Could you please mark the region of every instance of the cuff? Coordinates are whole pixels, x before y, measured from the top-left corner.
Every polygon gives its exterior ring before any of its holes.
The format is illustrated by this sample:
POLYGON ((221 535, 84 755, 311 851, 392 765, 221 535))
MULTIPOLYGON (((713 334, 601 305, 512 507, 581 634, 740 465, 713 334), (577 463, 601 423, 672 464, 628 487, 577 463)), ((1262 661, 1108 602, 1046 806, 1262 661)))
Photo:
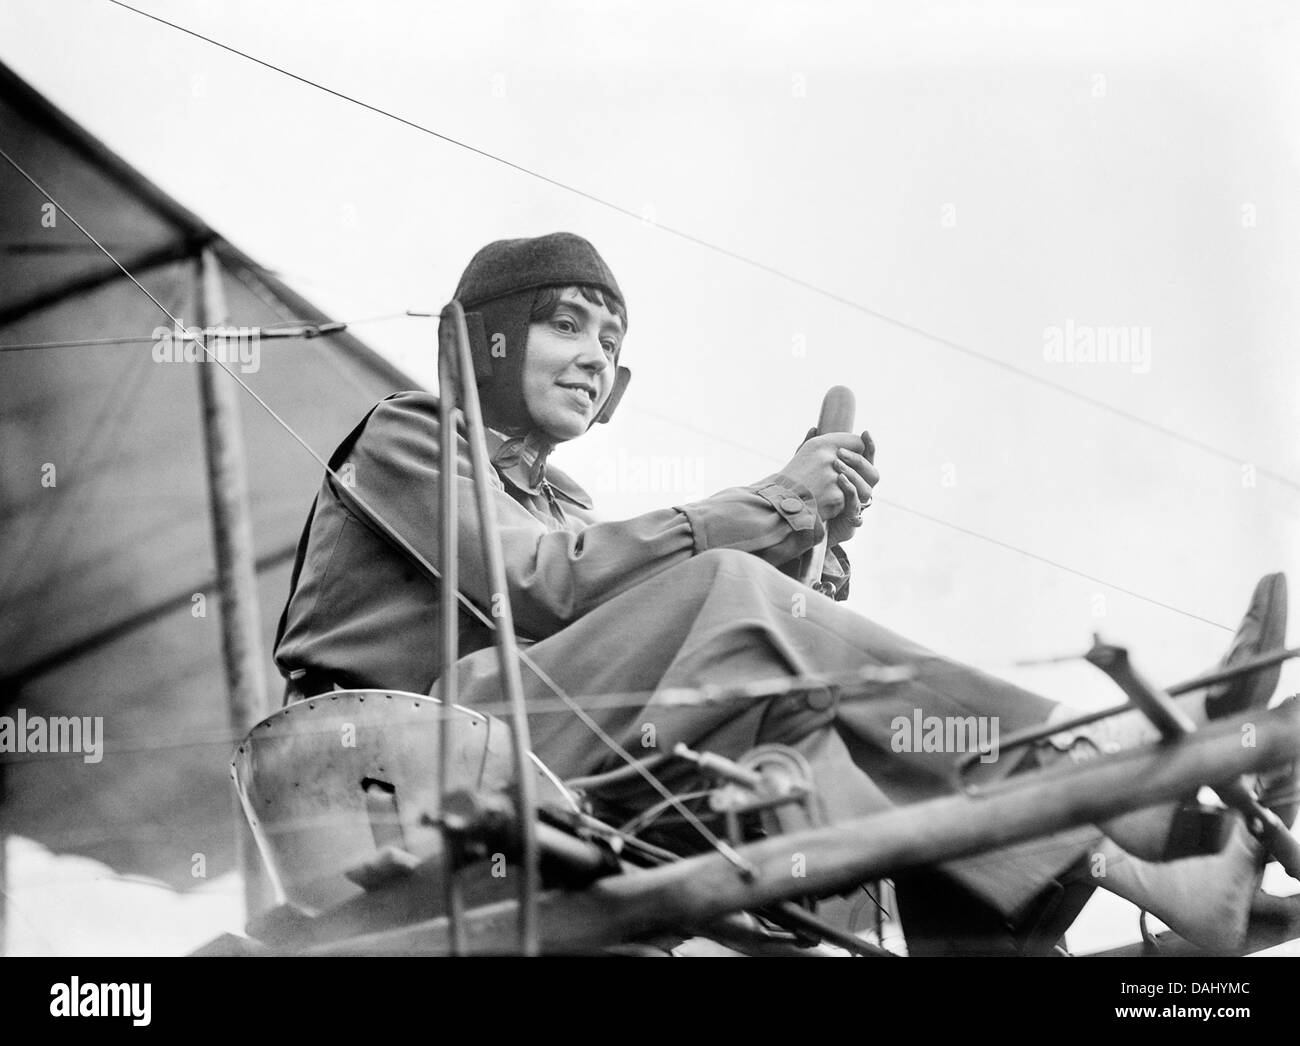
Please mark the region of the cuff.
POLYGON ((817 511, 816 499, 806 487, 783 474, 778 473, 757 485, 752 489, 771 504, 795 532, 814 531, 812 544, 816 544, 824 534, 824 527, 817 511))
POLYGON ((686 516, 691 526, 696 553, 718 548, 729 548, 756 553, 773 563, 783 563, 811 549, 824 535, 826 528, 818 516, 815 498, 804 486, 781 474, 776 474, 748 487, 730 488, 701 501, 675 507, 686 516))

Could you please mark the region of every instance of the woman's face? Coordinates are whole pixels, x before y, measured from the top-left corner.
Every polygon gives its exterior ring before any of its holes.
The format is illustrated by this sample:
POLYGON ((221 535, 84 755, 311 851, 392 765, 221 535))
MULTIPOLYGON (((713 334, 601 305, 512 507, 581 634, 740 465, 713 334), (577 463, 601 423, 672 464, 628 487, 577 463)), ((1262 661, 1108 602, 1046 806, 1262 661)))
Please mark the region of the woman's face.
POLYGON ((607 308, 584 299, 575 288, 565 288, 552 317, 529 325, 523 380, 524 402, 534 422, 557 442, 573 439, 587 431, 612 389, 615 377, 615 362, 623 334, 622 321, 607 308))

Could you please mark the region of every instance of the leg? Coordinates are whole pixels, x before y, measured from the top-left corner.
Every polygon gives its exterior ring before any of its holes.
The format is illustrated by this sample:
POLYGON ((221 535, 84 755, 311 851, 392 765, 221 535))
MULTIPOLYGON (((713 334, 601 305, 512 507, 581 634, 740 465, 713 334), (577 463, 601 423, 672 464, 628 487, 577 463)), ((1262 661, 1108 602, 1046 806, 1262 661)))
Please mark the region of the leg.
MULTIPOLYGON (((844 819, 952 792, 953 752, 894 749, 895 720, 929 716, 994 719, 1003 733, 1044 722, 1056 705, 1015 686, 945 659, 808 590, 749 554, 722 549, 697 556, 602 605, 559 633, 529 648, 529 655, 626 749, 638 757, 671 749, 678 741, 733 757, 766 740, 793 744, 810 754, 832 819, 844 819), (664 692, 670 688, 852 671, 866 665, 914 665, 917 677, 829 707, 800 695, 725 705, 682 703, 664 692)), ((1006 913, 1021 907, 1049 878, 1075 862, 1091 831, 1033 842, 948 866, 947 871, 1006 913)), ((562 708, 526 665, 523 671, 535 752, 562 777, 584 775, 622 765, 569 710, 562 708)), ((468 704, 499 701, 493 652, 482 651, 459 662, 462 700, 468 704)), ((642 806, 654 794, 635 781, 608 798, 642 806)), ((673 789, 691 778, 691 769, 668 763, 654 771, 673 789)), ((1013 766, 999 761, 980 768, 986 780, 1004 776, 1013 766)))

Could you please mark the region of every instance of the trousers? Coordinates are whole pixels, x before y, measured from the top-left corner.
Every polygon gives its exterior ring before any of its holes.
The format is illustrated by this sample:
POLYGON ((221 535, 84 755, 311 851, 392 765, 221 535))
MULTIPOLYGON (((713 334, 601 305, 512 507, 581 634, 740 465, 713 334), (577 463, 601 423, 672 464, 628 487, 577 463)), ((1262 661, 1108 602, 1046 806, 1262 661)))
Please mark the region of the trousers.
MULTIPOLYGON (((833 823, 954 792, 954 753, 895 744, 901 719, 921 717, 996 717, 1000 735, 1044 723, 1059 705, 1010 683, 938 655, 799 584, 750 554, 723 549, 702 552, 604 603, 555 634, 526 648, 529 659, 580 705, 611 738, 637 759, 680 743, 735 759, 762 742, 791 744, 810 759, 819 794, 833 823), (771 698, 705 703, 683 698, 680 688, 849 672, 866 666, 911 666, 914 676, 833 702, 796 693, 771 698)), ((949 863, 942 870, 1006 915, 1012 915, 1083 854, 1085 837, 1077 830, 949 863)), ((525 664, 521 671, 533 752, 562 779, 601 773, 624 763, 577 715, 559 703, 545 682, 525 664)), ((458 703, 502 712, 496 651, 485 648, 457 662, 458 703)), ((603 800, 632 808, 661 798, 642 779, 613 785, 603 800)), ((669 759, 654 770, 668 788, 685 788, 695 770, 669 759)), ((1014 758, 979 767, 985 783, 1003 777, 1015 767, 1014 758)))

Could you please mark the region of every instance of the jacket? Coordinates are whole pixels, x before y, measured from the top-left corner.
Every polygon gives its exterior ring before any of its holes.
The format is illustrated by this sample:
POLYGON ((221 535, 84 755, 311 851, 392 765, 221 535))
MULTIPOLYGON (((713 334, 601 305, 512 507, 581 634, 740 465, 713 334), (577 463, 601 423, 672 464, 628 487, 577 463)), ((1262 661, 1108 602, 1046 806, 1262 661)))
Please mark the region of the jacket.
MULTIPOLYGON (((825 532, 812 493, 779 472, 749 486, 730 487, 707 498, 616 521, 598 521, 589 497, 573 479, 546 461, 545 447, 488 430, 491 476, 515 629, 523 644, 547 638, 599 605, 680 562, 708 549, 729 548, 753 553, 791 576, 799 576, 825 532)), ((429 693, 440 674, 438 587, 343 499, 327 473, 303 531, 275 647, 276 664, 291 682, 305 677, 348 688, 384 688, 429 693)), ((329 463, 380 516, 436 566, 439 562, 438 474, 441 439, 437 396, 423 392, 401 392, 375 406, 335 452, 329 463)), ((463 417, 458 415, 455 456, 459 489, 459 581, 463 594, 490 616, 493 599, 483 558, 463 417)), ((838 547, 828 556, 820 590, 840 600, 848 594, 848 563, 838 547)), ((491 645, 491 630, 461 607, 460 656, 491 645)), ((635 622, 629 621, 628 640, 635 641, 635 622)))

